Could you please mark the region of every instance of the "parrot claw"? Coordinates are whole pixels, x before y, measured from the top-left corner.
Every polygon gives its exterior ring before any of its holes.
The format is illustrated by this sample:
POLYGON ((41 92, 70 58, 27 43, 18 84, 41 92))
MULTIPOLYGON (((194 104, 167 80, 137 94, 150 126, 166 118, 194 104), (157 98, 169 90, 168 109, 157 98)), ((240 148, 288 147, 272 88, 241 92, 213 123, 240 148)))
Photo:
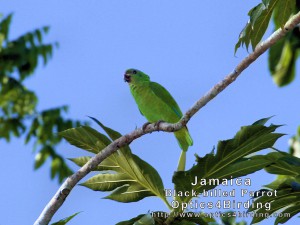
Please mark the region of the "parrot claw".
MULTIPOLYGON (((160 120, 154 123, 154 128, 155 126, 158 130, 160 123, 165 122, 166 121, 160 120)), ((147 122, 142 126, 142 130, 145 131, 148 125, 152 123, 149 122, 147 122)))
POLYGON ((144 132, 148 125, 151 124, 150 122, 146 122, 142 127, 143 132, 144 132))
POLYGON ((161 120, 157 120, 159 121, 155 122, 154 127, 156 127, 158 130, 160 123, 165 122, 166 121, 161 120))

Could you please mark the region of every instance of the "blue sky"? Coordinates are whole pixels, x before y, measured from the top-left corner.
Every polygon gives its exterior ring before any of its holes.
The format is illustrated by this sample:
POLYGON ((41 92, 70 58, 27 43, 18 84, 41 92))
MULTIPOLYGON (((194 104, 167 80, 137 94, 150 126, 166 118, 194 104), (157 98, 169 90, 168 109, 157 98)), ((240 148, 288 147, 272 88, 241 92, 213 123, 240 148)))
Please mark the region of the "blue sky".
MULTIPOLYGON (((29 0, 25 2, 11 0, 1 2, 1 12, 5 15, 14 11, 14 16, 9 37, 13 38, 35 28, 48 25, 52 28, 46 40, 51 42, 58 41, 60 45, 49 64, 45 67, 41 65, 38 70, 26 83, 39 97, 38 108, 41 110, 66 104, 70 106, 69 116, 74 119, 87 120, 87 115, 95 117, 105 124, 125 134, 146 122, 139 112, 123 78, 124 71, 129 68, 137 68, 150 75, 151 79, 165 86, 172 94, 184 112, 217 82, 234 69, 247 53, 246 49, 240 49, 234 57, 234 46, 241 30, 246 23, 248 10, 259 2, 234 0, 228 1, 206 0, 178 1, 139 0, 107 1, 57 0, 47 1, 29 0)), ((188 168, 194 163, 194 154, 204 155, 209 152, 218 141, 231 138, 241 126, 250 124, 258 119, 275 115, 271 122, 275 124, 285 124, 279 131, 287 134, 276 143, 276 147, 286 151, 289 137, 295 133, 300 121, 297 109, 299 89, 299 77, 288 87, 278 89, 272 81, 267 67, 267 53, 255 62, 227 89, 194 116, 188 125, 194 144, 188 151, 188 168)), ((24 146, 22 141, 16 139, 8 144, 2 140, 0 144, 1 153, 0 176, 1 180, 0 193, 1 225, 32 224, 50 199, 59 187, 56 181, 51 181, 49 175, 49 163, 37 171, 33 171, 34 154, 31 145, 24 146)), ((55 216, 53 222, 77 212, 82 211, 70 224, 114 224, 151 210, 167 210, 164 203, 153 197, 134 203, 123 204, 102 199, 108 193, 98 193, 78 186, 72 192, 55 216)), ((166 188, 172 188, 171 178, 177 164, 180 150, 173 135, 160 132, 144 136, 131 144, 132 151, 154 166, 162 176, 166 188)), ((68 159, 86 154, 65 142, 58 147, 58 152, 68 159)), ((263 172, 251 176, 253 190, 259 189, 261 185, 271 182, 275 177, 263 172)), ((291 220, 288 224, 295 224, 296 218, 291 220)), ((271 224, 271 219, 260 224, 271 224)))

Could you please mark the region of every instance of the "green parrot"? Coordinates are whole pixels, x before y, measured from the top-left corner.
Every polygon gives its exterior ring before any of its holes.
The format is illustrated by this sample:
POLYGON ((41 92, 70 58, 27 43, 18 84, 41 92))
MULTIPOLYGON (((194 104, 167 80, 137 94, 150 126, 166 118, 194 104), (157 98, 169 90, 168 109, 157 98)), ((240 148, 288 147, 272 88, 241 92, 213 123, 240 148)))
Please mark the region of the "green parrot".
MULTIPOLYGON (((129 83, 131 93, 135 100, 141 113, 150 123, 164 121, 170 123, 175 123, 179 121, 183 116, 181 111, 178 105, 174 99, 168 91, 164 87, 159 84, 155 82, 150 81, 150 77, 141 71, 134 69, 127 69, 124 76, 124 81, 129 83)), ((192 145, 193 141, 188 131, 187 126, 173 133, 174 134, 182 151, 179 160, 177 171, 181 171, 185 170, 186 154, 188 147, 192 145)))

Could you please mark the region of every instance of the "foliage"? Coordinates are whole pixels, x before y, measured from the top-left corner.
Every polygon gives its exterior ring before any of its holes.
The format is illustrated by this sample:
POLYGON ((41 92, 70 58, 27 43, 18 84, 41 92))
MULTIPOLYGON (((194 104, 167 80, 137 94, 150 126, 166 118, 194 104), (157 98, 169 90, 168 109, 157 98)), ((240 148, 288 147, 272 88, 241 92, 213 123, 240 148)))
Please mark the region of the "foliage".
MULTIPOLYGON (((176 191, 182 191, 182 192, 194 190, 201 194, 205 190, 209 190, 215 188, 217 182, 209 185, 209 179, 218 179, 221 183, 223 179, 232 179, 250 174, 263 168, 270 165, 273 161, 261 155, 249 156, 249 155, 264 149, 271 148, 277 139, 283 135, 279 133, 273 133, 278 126, 272 125, 268 127, 264 126, 265 120, 261 120, 249 126, 242 127, 237 133, 234 138, 224 141, 219 141, 216 154, 212 153, 208 154, 203 157, 196 156, 196 160, 197 164, 187 171, 175 173, 173 180, 176 191), (198 176, 198 180, 207 180, 206 185, 202 185, 200 182, 196 185, 192 186, 193 180, 198 176)), ((183 202, 189 202, 190 197, 184 197, 180 199, 183 202)))
POLYGON ((290 216, 277 217, 275 224, 281 224, 286 222, 295 215, 300 212, 300 182, 299 178, 300 172, 300 159, 291 155, 287 153, 279 152, 272 153, 268 153, 267 157, 272 158, 274 162, 269 166, 264 169, 271 174, 279 174, 278 178, 273 182, 271 184, 265 185, 268 189, 272 191, 276 191, 276 194, 272 196, 259 196, 255 201, 253 205, 248 211, 254 211, 256 212, 255 216, 252 221, 252 223, 256 223, 268 218, 268 216, 275 212, 279 213, 280 211, 282 215, 288 215, 290 216), (260 204, 264 204, 268 202, 270 205, 270 209, 263 208, 259 208, 260 204))
MULTIPOLYGON (((186 208, 179 207, 174 209, 166 198, 162 180, 157 171, 149 164, 131 152, 130 148, 127 146, 120 149, 102 161, 95 170, 100 172, 80 185, 82 185, 96 191, 113 191, 105 198, 121 202, 133 202, 142 200, 143 198, 152 196, 159 197, 169 208, 171 212, 161 212, 163 216, 158 216, 154 213, 143 214, 118 224, 162 224, 171 220, 172 224, 184 225, 185 224, 207 224, 214 221, 209 219, 202 214, 190 212, 185 212, 186 208), (190 213, 194 214, 187 217, 181 216, 181 213, 190 213)), ((232 139, 218 142, 217 152, 208 154, 202 157, 196 155, 196 164, 190 170, 175 172, 173 180, 177 193, 182 192, 189 192, 196 191, 199 195, 205 189, 207 190, 215 188, 218 184, 210 184, 209 179, 213 178, 221 181, 234 179, 257 171, 267 167, 270 168, 278 160, 268 156, 260 155, 253 156, 254 153, 264 149, 271 148, 278 138, 284 134, 274 132, 279 126, 275 125, 265 126, 269 118, 265 118, 256 122, 251 125, 242 127, 232 139), (196 177, 207 180, 207 184, 192 186, 193 181, 196 177)), ((96 154, 100 152, 115 139, 119 138, 121 134, 114 130, 105 126, 95 118, 91 118, 105 131, 108 136, 101 133, 88 126, 83 126, 69 129, 60 133, 70 144, 89 152, 96 154)), ((82 167, 90 158, 88 155, 70 160, 82 167)), ((191 195, 187 197, 183 196, 175 197, 175 199, 181 205, 189 203, 193 196, 191 195)), ((224 217, 224 221, 228 221, 224 217)))
MULTIPOLYGON (((273 164, 266 168, 266 171, 273 174, 281 174, 276 180, 267 186, 270 190, 277 191, 278 195, 271 197, 263 196, 256 199, 254 206, 260 203, 270 202, 272 211, 265 208, 251 208, 250 211, 256 211, 256 215, 260 215, 254 217, 252 223, 258 223, 280 209, 283 214, 289 213, 291 217, 277 217, 275 224, 281 224, 286 222, 293 216, 300 212, 299 208, 300 202, 299 188, 300 186, 299 174, 300 170, 300 160, 289 154, 276 152, 278 153, 271 153, 267 156, 276 160, 273 164)), ((261 3, 249 12, 250 22, 252 18, 252 30, 248 24, 241 33, 239 41, 236 46, 236 51, 240 44, 246 44, 247 50, 251 41, 253 49, 261 39, 267 27, 272 11, 274 11, 274 18, 275 29, 282 28, 291 15, 299 11, 300 7, 300 1, 266 1, 268 4, 261 3), (258 17, 265 22, 255 22, 258 17), (262 32, 258 31, 261 26, 262 32), (258 38, 254 39, 256 35, 258 38)), ((274 82, 279 86, 283 86, 288 84, 294 80, 296 59, 298 58, 300 45, 299 38, 300 36, 299 25, 294 30, 270 48, 269 55, 269 68, 273 77, 274 82)), ((291 140, 291 153, 299 156, 299 135, 295 135, 291 140)))
POLYGON ((250 18, 246 25, 240 34, 239 39, 235 47, 235 53, 239 47, 245 45, 247 49, 251 44, 254 51, 256 45, 260 42, 262 38, 265 33, 270 21, 272 14, 275 14, 276 23, 279 27, 283 27, 289 18, 295 11, 295 0, 262 0, 262 2, 250 10, 248 14, 250 18))
POLYGON ((44 164, 48 158, 52 158, 51 169, 51 178, 57 177, 60 182, 72 173, 62 157, 56 152, 55 148, 60 142, 63 139, 55 134, 70 127, 78 126, 80 122, 64 118, 64 115, 67 111, 67 106, 64 106, 51 109, 47 109, 40 112, 37 111, 38 98, 35 92, 29 89, 24 85, 24 81, 34 73, 41 60, 45 66, 52 56, 53 50, 57 45, 57 43, 44 44, 44 37, 49 31, 49 27, 46 26, 32 31, 12 40, 9 39, 9 31, 13 15, 11 14, 0 21, 0 93, 0 137, 10 142, 13 136, 17 137, 26 136, 25 141, 26 145, 32 138, 34 141, 34 151, 38 146, 40 149, 36 156, 34 168, 37 169, 44 164))
MULTIPOLYGON (((239 39, 235 47, 235 53, 239 47, 245 45, 247 50, 251 44, 253 51, 261 40, 267 29, 271 18, 273 14, 274 26, 275 30, 282 29, 289 18, 300 10, 300 0, 263 0, 262 2, 250 10, 248 14, 250 18, 246 25, 240 34, 239 39)), ((294 80, 296 71, 296 61, 299 55, 300 43, 300 33, 299 26, 297 26, 283 38, 272 46, 269 51, 269 69, 273 79, 276 84, 281 87, 289 84, 294 80)))
MULTIPOLYGON (((269 53, 269 68, 274 81, 279 87, 284 86, 290 83, 294 80, 296 71, 296 61, 299 55, 300 43, 300 34, 299 25, 295 28, 286 36, 278 42, 271 47, 269 53)), ((281 23, 280 19, 281 11, 279 7, 275 12, 274 19, 275 29, 280 28, 281 23)), ((294 13, 300 11, 300 1, 296 1, 296 9, 292 9, 294 13)), ((293 4, 289 1, 286 1, 290 4, 293 4)))
MULTIPOLYGON (((80 184, 95 191, 114 191, 105 198, 121 202, 135 202, 149 196, 157 196, 166 201, 162 180, 157 171, 149 164, 137 156, 133 154, 128 146, 122 148, 107 158, 98 166, 97 170, 102 172, 94 176, 82 184, 80 184)), ((60 133, 68 142, 80 148, 97 154, 99 152, 105 147, 110 144, 112 140, 119 138, 121 134, 105 126, 97 120, 93 118, 104 130, 108 134, 109 138, 93 129, 86 126, 69 129, 60 133)), ((79 166, 83 166, 91 157, 85 156, 80 158, 70 159, 79 166)))
POLYGON ((290 137, 289 144, 290 146, 289 151, 291 155, 298 157, 300 157, 300 126, 299 125, 296 135, 294 135, 291 139, 290 137))
MULTIPOLYGON (((279 174, 278 178, 273 182, 265 186, 271 191, 275 191, 279 194, 271 197, 267 196, 258 196, 255 201, 253 207, 248 210, 257 212, 251 223, 257 223, 265 219, 274 212, 280 212, 283 214, 289 214, 289 216, 277 217, 275 224, 281 224, 286 222, 295 215, 300 212, 299 208, 300 204, 300 182, 299 178, 300 168, 299 152, 300 148, 299 135, 299 128, 298 133, 290 139, 290 154, 281 152, 269 153, 266 157, 275 162, 264 169, 271 174, 279 174), (266 203, 270 203, 271 210, 257 207, 257 205, 266 203)), ((246 26, 241 33, 238 42, 235 47, 235 52, 241 45, 245 45, 247 49, 251 43, 253 50, 265 33, 272 15, 273 15, 274 26, 275 30, 280 29, 284 29, 284 25, 291 16, 299 12, 300 8, 300 0, 263 0, 261 3, 249 11, 250 19, 246 26)), ((281 87, 289 84, 294 80, 296 72, 296 61, 299 55, 300 43, 300 27, 298 25, 284 37, 270 48, 269 55, 269 69, 276 84, 281 87)))

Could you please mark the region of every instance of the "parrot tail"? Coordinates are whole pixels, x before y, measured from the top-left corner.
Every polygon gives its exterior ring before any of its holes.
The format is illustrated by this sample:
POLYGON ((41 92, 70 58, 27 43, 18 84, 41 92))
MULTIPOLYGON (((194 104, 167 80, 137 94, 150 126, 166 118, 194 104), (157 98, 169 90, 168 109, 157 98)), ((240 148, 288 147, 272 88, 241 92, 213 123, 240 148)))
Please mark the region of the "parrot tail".
POLYGON ((183 128, 178 131, 174 132, 174 134, 178 142, 178 145, 179 143, 181 149, 186 152, 188 149, 188 147, 193 145, 193 141, 188 131, 187 127, 185 127, 183 128))

